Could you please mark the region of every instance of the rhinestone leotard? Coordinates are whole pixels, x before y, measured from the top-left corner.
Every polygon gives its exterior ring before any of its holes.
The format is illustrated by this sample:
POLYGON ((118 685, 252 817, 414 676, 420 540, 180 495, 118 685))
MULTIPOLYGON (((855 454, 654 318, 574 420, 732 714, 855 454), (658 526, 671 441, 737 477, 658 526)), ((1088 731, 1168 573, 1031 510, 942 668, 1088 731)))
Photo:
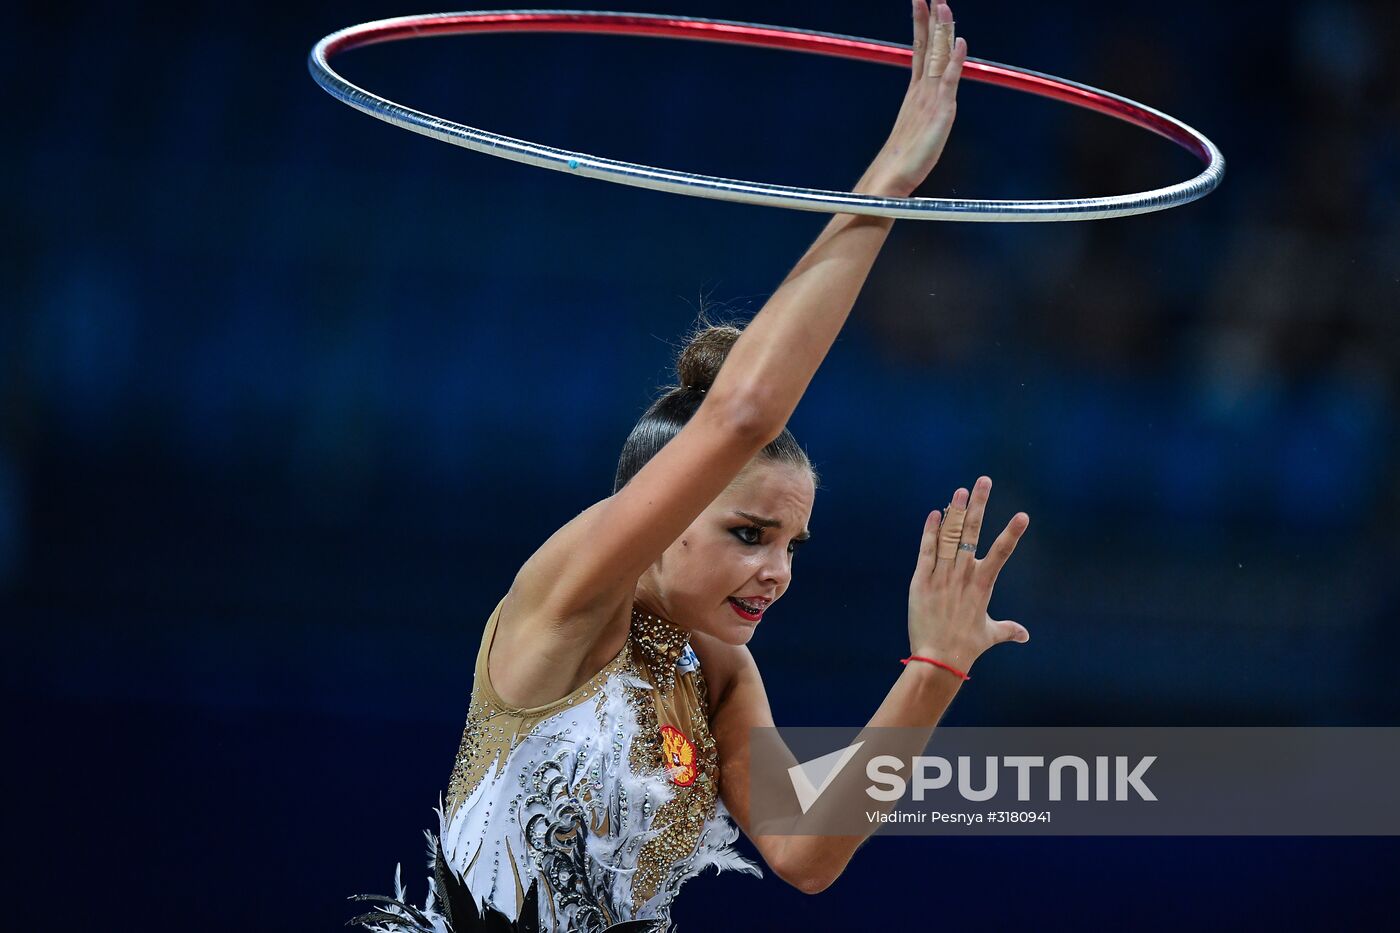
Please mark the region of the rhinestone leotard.
POLYGON ((731 848, 739 833, 718 794, 718 755, 708 727, 708 689, 687 631, 634 605, 629 635, 622 649, 598 673, 566 697, 541 707, 521 708, 504 703, 490 684, 487 661, 504 597, 487 622, 477 657, 471 702, 441 817, 440 845, 474 893, 511 918, 517 917, 532 880, 538 881, 542 929, 593 931, 630 919, 669 920, 671 904, 683 882, 710 866, 762 875, 760 868, 731 848))

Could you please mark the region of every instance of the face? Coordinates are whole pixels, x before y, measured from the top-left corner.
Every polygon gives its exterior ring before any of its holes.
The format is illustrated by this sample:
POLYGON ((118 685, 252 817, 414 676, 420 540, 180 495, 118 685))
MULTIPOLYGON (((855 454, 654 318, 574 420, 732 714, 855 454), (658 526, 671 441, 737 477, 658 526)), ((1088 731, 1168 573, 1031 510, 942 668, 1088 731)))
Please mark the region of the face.
POLYGON ((686 629, 705 632, 729 645, 746 645, 760 623, 791 583, 794 552, 800 548, 809 524, 816 489, 809 469, 757 459, 704 511, 638 582, 637 598, 644 607, 686 629), (757 618, 742 612, 731 602, 731 597, 754 601, 769 600, 757 618), (761 524, 738 513, 777 522, 778 526, 761 524))

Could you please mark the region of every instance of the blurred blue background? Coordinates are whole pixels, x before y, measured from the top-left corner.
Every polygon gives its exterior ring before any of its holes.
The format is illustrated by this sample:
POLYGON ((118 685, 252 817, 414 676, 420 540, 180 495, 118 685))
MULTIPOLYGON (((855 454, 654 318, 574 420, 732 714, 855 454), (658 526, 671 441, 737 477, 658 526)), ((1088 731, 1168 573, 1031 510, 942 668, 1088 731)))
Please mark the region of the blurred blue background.
MULTIPOLYGON (((556 527, 609 492, 621 442, 660 386, 699 307, 750 318, 820 231, 827 216, 705 201, 568 177, 440 144, 357 114, 314 85, 303 60, 316 39, 346 24, 424 10, 383 4, 191 5, 161 19, 100 3, 23 5, 0 40, 11 117, 0 348, 0 615, 11 640, 4 689, 20 888, 7 927, 59 916, 58 929, 333 930, 353 914, 347 894, 390 891, 395 863, 421 904, 423 837, 458 746, 481 629, 520 564, 556 527)), ((907 645, 904 604, 924 515, 984 472, 995 480, 988 525, 1028 511, 1032 525, 998 584, 991 613, 1026 624, 1033 641, 993 649, 943 721, 959 725, 1394 725, 1400 717, 1397 425, 1400 337, 1400 10, 1383 0, 1211 6, 962 0, 954 9, 971 54, 1101 86, 1177 116, 1214 139, 1230 161, 1223 187, 1202 201, 1165 213, 1091 223, 1003 225, 898 222, 843 332, 790 423, 824 478, 789 595, 752 641, 779 724, 864 724, 897 676, 907 645)), ((496 35, 372 46, 337 60, 347 78, 418 109, 551 145, 707 174, 848 190, 885 139, 908 81, 903 70, 773 51, 619 36, 496 35)), ((889 924, 1207 926, 1361 918, 1385 903, 1400 844, 1383 838, 878 838, 825 894, 809 899, 777 880, 708 875, 689 883, 675 913, 682 928, 866 929, 889 924)), ((1043 199, 1125 193, 1189 178, 1197 164, 1165 140, 1097 115, 964 80, 952 142, 920 195, 1043 199)), ((610 7, 760 22, 909 42, 906 3, 634 2, 610 7)))

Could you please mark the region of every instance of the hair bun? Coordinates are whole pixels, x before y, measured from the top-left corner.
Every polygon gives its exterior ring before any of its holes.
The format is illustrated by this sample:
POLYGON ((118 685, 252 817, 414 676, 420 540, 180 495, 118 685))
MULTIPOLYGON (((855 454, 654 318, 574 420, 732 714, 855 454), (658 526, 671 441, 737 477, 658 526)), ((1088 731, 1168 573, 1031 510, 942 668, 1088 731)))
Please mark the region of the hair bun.
POLYGON ((680 387, 704 391, 710 388, 730 350, 743 331, 733 325, 707 325, 696 331, 680 354, 677 369, 680 387))

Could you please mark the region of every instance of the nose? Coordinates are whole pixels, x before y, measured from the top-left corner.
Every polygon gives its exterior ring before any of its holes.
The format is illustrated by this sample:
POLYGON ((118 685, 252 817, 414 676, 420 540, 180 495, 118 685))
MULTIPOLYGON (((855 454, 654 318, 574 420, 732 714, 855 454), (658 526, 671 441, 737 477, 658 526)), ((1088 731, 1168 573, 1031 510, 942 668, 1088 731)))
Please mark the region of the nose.
POLYGON ((787 554, 775 548, 769 551, 758 573, 758 579, 763 585, 774 587, 780 592, 787 587, 790 582, 792 573, 791 560, 787 554))

